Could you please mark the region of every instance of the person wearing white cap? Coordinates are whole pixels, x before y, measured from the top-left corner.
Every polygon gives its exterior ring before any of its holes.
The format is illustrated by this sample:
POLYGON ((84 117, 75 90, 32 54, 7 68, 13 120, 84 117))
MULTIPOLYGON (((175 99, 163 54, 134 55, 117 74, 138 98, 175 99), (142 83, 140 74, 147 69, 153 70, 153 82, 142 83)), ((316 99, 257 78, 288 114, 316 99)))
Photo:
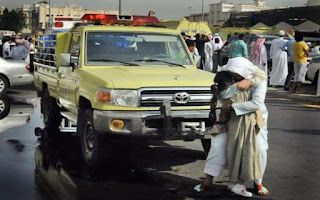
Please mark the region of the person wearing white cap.
POLYGON ((273 86, 284 86, 288 74, 288 70, 287 53, 283 47, 287 41, 283 37, 285 36, 285 32, 281 29, 278 34, 279 38, 273 40, 271 45, 270 52, 270 57, 272 60, 272 70, 270 74, 270 82, 269 84, 273 86))

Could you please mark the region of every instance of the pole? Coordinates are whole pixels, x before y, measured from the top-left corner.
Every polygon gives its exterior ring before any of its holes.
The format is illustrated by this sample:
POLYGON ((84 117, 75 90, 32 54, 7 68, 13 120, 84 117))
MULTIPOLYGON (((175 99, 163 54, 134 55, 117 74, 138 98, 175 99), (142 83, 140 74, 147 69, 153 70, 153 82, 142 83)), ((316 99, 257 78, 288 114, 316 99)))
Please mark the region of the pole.
POLYGON ((122 13, 122 4, 121 0, 119 0, 119 15, 123 14, 122 13))
POLYGON ((318 78, 317 87, 317 91, 316 96, 319 97, 320 95, 320 73, 318 73, 318 78))
POLYGON ((202 0, 202 21, 204 21, 204 0, 202 0))
POLYGON ((51 0, 49 0, 49 20, 48 18, 49 22, 49 26, 48 27, 52 26, 51 25, 51 21, 50 23, 51 17, 51 0))
POLYGON ((189 9, 189 17, 191 17, 191 11, 192 7, 188 7, 189 9))

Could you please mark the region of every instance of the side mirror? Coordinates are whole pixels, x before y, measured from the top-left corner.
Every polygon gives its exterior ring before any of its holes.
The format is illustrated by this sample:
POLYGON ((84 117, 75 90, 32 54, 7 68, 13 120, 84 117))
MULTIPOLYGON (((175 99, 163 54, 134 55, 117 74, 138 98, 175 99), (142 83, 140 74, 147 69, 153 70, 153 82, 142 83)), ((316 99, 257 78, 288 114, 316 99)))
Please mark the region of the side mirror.
POLYGON ((60 56, 60 66, 65 67, 70 67, 70 65, 71 55, 68 53, 61 53, 60 56))

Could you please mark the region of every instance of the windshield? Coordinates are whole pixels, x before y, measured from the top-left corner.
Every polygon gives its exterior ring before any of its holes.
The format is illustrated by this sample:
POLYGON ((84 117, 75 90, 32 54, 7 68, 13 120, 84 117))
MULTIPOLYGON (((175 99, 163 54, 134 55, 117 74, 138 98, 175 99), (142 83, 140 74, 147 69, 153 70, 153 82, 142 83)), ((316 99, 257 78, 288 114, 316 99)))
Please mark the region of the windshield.
POLYGON ((86 65, 100 66, 113 65, 137 66, 152 65, 179 66, 192 65, 192 63, 186 49, 183 44, 182 41, 178 35, 155 34, 135 33, 113 32, 87 32, 86 49, 86 65))

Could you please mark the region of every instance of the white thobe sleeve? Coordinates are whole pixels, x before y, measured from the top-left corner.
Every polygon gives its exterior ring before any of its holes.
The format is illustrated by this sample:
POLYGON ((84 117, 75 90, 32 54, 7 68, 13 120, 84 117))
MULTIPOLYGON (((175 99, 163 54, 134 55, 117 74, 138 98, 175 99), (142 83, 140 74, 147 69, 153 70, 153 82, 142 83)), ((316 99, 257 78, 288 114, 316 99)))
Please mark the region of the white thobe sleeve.
POLYGON ((226 89, 220 92, 220 94, 221 98, 226 99, 230 98, 237 94, 238 90, 237 89, 237 83, 234 83, 234 84, 230 86, 226 89))
POLYGON ((262 45, 262 52, 261 50, 262 56, 262 63, 265 64, 266 64, 268 59, 267 56, 267 50, 265 45, 262 45))
POLYGON ((195 48, 194 53, 195 56, 199 56, 199 53, 197 48, 195 48))
POLYGON ((234 109, 237 116, 242 115, 249 113, 254 112, 260 109, 260 108, 264 103, 267 90, 267 85, 266 81, 264 81, 258 85, 254 88, 251 89, 253 89, 252 98, 250 101, 235 103, 232 104, 233 109, 234 109))
POLYGON ((273 59, 273 56, 275 48, 275 40, 273 40, 271 44, 270 51, 270 58, 273 59))
POLYGON ((285 51, 288 49, 289 41, 288 41, 284 43, 281 47, 282 50, 285 51))

